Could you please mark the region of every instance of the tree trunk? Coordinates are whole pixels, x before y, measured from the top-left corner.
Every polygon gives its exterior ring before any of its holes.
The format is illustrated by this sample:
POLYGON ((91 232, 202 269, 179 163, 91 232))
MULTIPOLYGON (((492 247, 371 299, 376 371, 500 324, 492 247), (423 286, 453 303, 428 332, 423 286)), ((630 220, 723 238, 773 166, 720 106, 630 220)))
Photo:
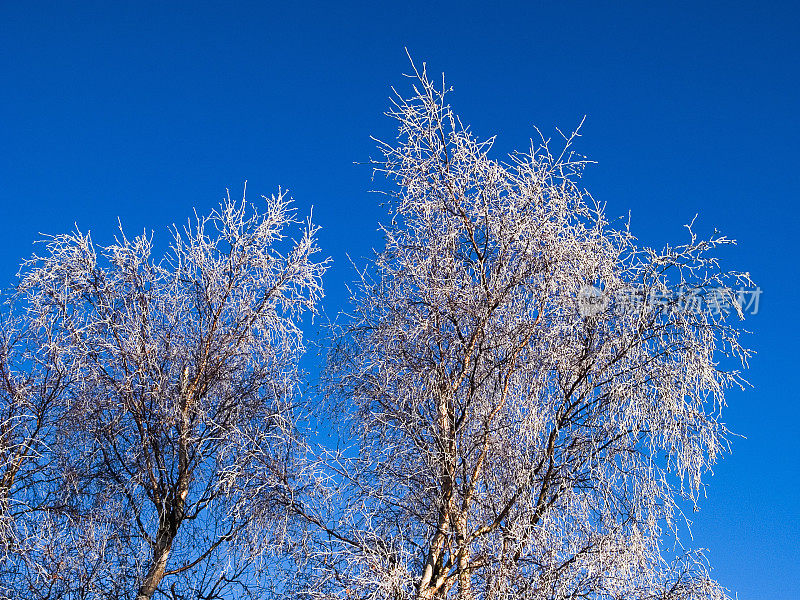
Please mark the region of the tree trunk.
POLYGON ((153 552, 153 556, 151 565, 144 580, 137 593, 136 600, 150 600, 161 582, 164 576, 172 545, 174 538, 174 534, 167 525, 159 532, 153 552))
POLYGON ((468 534, 468 519, 467 512, 469 508, 469 498, 467 498, 461 511, 457 516, 455 520, 457 544, 458 545, 457 556, 458 588, 458 594, 457 596, 459 600, 472 600, 473 596, 471 585, 472 581, 470 569, 471 554, 469 545, 468 534))

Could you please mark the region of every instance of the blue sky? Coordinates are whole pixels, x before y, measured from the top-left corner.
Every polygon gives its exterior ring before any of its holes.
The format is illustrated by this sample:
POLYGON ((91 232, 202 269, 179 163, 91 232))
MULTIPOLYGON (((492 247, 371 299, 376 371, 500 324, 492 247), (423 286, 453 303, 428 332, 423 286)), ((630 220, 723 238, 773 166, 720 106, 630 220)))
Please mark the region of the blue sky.
POLYGON ((392 84, 405 90, 406 47, 434 73, 443 71, 455 89, 451 102, 479 136, 498 134, 498 152, 526 147, 536 125, 546 132, 571 129, 587 115, 578 149, 597 162, 586 173, 585 184, 612 216, 632 214, 632 227, 643 241, 655 245, 684 239, 682 225, 699 212, 698 232, 720 229, 740 243, 724 255, 726 266, 750 271, 763 290, 759 314, 749 318, 750 342, 758 351, 748 375, 755 389, 730 395, 725 418, 730 428, 744 436, 716 469, 700 512, 694 515, 694 545, 708 547, 717 578, 741 598, 791 599, 800 587, 800 410, 797 403, 798 287, 797 253, 800 119, 800 15, 791 3, 503 3, 341 2, 327 4, 246 2, 214 3, 3 2, 0 6, 0 211, 0 278, 10 284, 20 259, 29 255, 38 233, 61 233, 77 222, 100 242, 110 238, 119 216, 130 233, 148 228, 163 236, 169 224, 214 207, 228 186, 237 196, 246 179, 251 196, 289 187, 303 214, 313 205, 324 248, 336 263, 327 276, 326 312, 334 314, 344 306, 344 283, 353 276, 344 253, 359 258, 381 243, 375 226, 383 214, 364 162, 376 154, 370 135, 391 140, 394 125, 384 117, 392 84))

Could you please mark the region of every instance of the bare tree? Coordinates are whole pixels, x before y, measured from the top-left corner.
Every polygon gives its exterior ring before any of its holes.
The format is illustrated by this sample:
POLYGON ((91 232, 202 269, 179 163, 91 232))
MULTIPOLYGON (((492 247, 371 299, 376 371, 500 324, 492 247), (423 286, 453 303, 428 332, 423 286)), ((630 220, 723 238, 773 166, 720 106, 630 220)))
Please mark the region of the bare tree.
POLYGON ((21 456, 32 456, 40 407, 52 397, 62 398, 59 427, 48 434, 49 448, 35 448, 57 467, 52 478, 26 487, 31 494, 51 493, 55 499, 31 522, 41 528, 26 577, 41 587, 32 597, 105 598, 222 598, 256 594, 265 577, 252 567, 283 543, 286 521, 279 495, 291 477, 299 357, 304 350, 299 321, 303 313, 316 311, 327 261, 317 259, 316 228, 309 220, 294 241, 285 239, 287 228, 298 225, 285 192, 265 199, 264 209, 228 198, 209 217, 198 217, 182 229, 176 229, 163 259, 154 258, 152 236, 126 237, 122 230, 113 244, 97 248, 88 234, 77 232, 48 239, 45 252, 24 263, 17 294, 23 330, 37 332, 37 345, 18 366, 38 383, 29 391, 9 373, 8 349, 3 358, 3 398, 31 406, 4 419, 4 431, 21 432, 10 447, 4 440, 3 491, 21 456), (247 466, 255 455, 259 460, 260 509, 251 513, 247 466))
POLYGON ((66 413, 65 392, 70 378, 47 347, 47 333, 30 329, 11 298, 6 298, 0 330, 0 598, 18 597, 39 588, 47 588, 51 582, 40 576, 44 568, 40 561, 47 552, 51 564, 56 555, 49 540, 58 537, 46 508, 58 505, 62 499, 57 485, 50 485, 53 480, 60 480, 58 458, 51 450, 66 413))
POLYGON ((318 469, 320 488, 297 509, 320 531, 304 556, 311 573, 308 593, 315 598, 407 599, 718 599, 725 593, 709 576, 702 554, 663 544, 676 536, 681 497, 695 503, 702 488, 701 477, 727 447, 726 430, 718 417, 727 387, 743 384, 737 368, 746 365, 748 351, 740 345, 736 321, 743 315, 734 287, 751 283, 747 274, 722 272, 712 251, 731 240, 717 234, 701 240, 690 229, 688 242, 659 251, 640 246, 625 224, 612 228, 602 210, 576 183, 586 161, 570 149, 575 136, 564 137, 563 152, 551 153, 547 140, 501 163, 489 157, 492 141, 478 141, 446 104, 445 87, 434 86, 423 70, 416 73, 413 96, 398 99, 389 115, 400 123, 397 144, 381 144, 384 159, 376 166, 399 186, 392 193, 392 221, 383 229, 386 244, 353 292, 351 318, 331 355, 328 376, 353 448, 326 455, 326 467, 318 469))

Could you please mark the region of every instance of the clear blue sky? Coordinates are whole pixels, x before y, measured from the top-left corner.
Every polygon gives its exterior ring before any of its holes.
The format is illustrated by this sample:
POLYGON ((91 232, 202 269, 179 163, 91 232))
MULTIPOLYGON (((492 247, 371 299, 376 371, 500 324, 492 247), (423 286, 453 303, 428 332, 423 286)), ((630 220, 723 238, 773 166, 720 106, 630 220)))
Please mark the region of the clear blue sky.
POLYGON ((632 225, 642 240, 653 244, 682 239, 682 226, 698 212, 701 233, 717 227, 741 242, 725 256, 727 266, 750 271, 763 290, 760 313, 748 320, 757 354, 748 375, 756 389, 731 395, 725 420, 742 436, 710 480, 709 495, 694 519, 695 545, 708 547, 717 578, 742 598, 795 599, 800 589, 800 476, 798 385, 798 332, 797 203, 799 198, 800 16, 789 2, 672 3, 526 2, 499 4, 396 2, 391 3, 187 2, 4 2, 0 3, 0 208, 0 278, 8 283, 39 232, 64 233, 75 221, 101 241, 109 238, 119 216, 130 232, 150 228, 163 235, 168 224, 213 207, 228 187, 237 195, 245 179, 252 196, 288 186, 303 213, 313 205, 324 248, 336 261, 327 278, 327 312, 334 314, 344 305, 344 282, 352 276, 344 252, 363 257, 380 242, 375 226, 383 212, 370 189, 370 169, 352 164, 376 155, 369 134, 390 139, 394 125, 380 114, 388 107, 389 85, 404 87, 405 46, 434 72, 444 71, 455 88, 453 104, 478 135, 498 134, 499 151, 527 145, 533 127, 570 129, 588 115, 578 149, 599 163, 587 172, 586 185, 614 216, 632 211, 632 225))

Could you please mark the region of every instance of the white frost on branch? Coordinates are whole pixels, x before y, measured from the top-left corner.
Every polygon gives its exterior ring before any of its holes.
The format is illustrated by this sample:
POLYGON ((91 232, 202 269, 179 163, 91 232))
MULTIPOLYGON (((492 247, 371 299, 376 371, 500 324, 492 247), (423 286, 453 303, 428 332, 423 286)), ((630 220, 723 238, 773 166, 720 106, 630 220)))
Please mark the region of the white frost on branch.
MULTIPOLYGON (((13 312, 39 352, 4 358, 4 369, 27 374, 45 391, 54 371, 60 379, 35 441, 50 458, 40 466, 32 449, 20 457, 21 471, 34 474, 2 489, 19 506, 26 502, 31 511, 14 511, 16 533, 30 531, 29 540, 4 543, 14 556, 2 578, 8 593, 35 598, 148 598, 158 595, 229 598, 247 591, 253 593, 270 583, 250 568, 284 545, 285 521, 278 492, 285 484, 296 437, 298 361, 304 349, 299 321, 304 313, 314 313, 322 296, 321 279, 328 261, 318 259, 317 226, 297 220, 285 191, 256 204, 227 198, 209 216, 197 216, 183 228, 175 228, 164 258, 155 258, 152 236, 128 237, 121 229, 112 245, 98 246, 80 230, 46 239, 43 251, 22 265, 13 312), (259 485, 265 502, 278 495, 272 511, 248 511, 252 456, 270 460, 273 480, 270 488, 259 472, 259 485), (286 238, 296 228, 297 240, 286 238)), ((25 388, 4 383, 4 403, 16 399, 25 388)), ((6 340, 16 330, 5 326, 6 340)))
POLYGON ((735 362, 745 363, 749 352, 739 344, 737 324, 720 314, 675 311, 667 305, 642 304, 636 311, 580 315, 577 296, 584 286, 599 286, 610 295, 632 289, 665 294, 686 288, 719 290, 733 299, 732 285, 750 282, 747 275, 721 272, 712 251, 731 241, 717 234, 659 251, 640 246, 627 227, 611 227, 601 206, 577 185, 585 160, 571 150, 576 134, 564 138, 561 151, 553 154, 547 140, 501 163, 489 157, 493 139, 479 141, 447 105, 446 88, 434 86, 423 69, 413 74, 413 95, 396 98, 389 115, 400 124, 397 143, 380 143, 383 158, 375 167, 393 182, 391 223, 384 227, 385 245, 353 291, 350 319, 330 356, 328 373, 332 402, 355 445, 354 452, 323 453, 318 472, 322 486, 300 511, 319 532, 305 557, 312 576, 306 593, 312 598, 407 599, 720 599, 725 593, 709 576, 702 554, 687 551, 668 563, 661 550, 666 528, 677 536, 678 497, 697 500, 704 474, 727 447, 727 432, 719 417, 726 388, 743 383, 735 362))

